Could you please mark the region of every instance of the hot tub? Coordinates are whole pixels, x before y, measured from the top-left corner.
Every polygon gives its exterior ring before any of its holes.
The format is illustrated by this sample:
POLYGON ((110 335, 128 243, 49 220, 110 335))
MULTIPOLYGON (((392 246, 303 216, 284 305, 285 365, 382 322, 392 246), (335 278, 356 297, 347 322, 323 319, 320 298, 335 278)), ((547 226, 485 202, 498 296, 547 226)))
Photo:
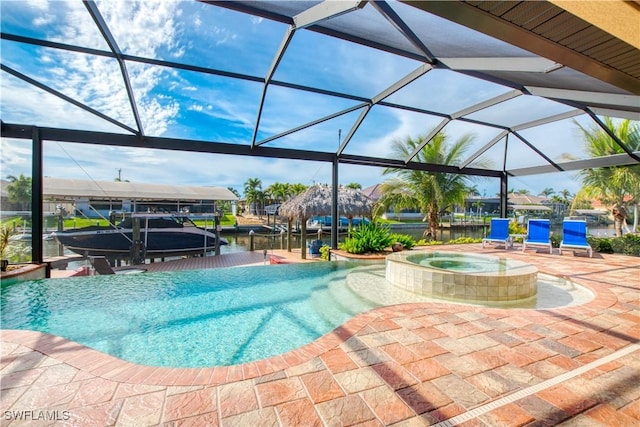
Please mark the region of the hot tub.
POLYGON ((537 292, 537 283, 538 269, 532 265, 516 260, 474 254, 440 251, 428 252, 398 252, 386 256, 386 280, 403 289, 425 296, 463 301, 512 301, 534 297, 537 292))

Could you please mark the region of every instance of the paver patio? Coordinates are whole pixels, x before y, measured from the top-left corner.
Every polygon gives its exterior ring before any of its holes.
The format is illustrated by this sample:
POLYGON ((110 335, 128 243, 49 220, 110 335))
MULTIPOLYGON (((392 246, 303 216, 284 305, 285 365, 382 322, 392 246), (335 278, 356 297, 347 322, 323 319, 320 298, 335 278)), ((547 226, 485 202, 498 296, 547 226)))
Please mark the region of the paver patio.
POLYGON ((186 369, 138 366, 57 337, 32 331, 2 330, 1 393, 2 425, 93 425, 296 426, 383 425, 412 426, 435 425, 496 426, 545 425, 590 426, 638 426, 640 417, 640 258, 602 254, 591 257, 484 249, 478 245, 446 246, 451 250, 503 255, 535 264, 542 272, 565 276, 591 289, 596 298, 581 306, 541 310, 490 308, 439 302, 403 304, 383 307, 361 314, 310 344, 279 356, 235 366, 186 369))

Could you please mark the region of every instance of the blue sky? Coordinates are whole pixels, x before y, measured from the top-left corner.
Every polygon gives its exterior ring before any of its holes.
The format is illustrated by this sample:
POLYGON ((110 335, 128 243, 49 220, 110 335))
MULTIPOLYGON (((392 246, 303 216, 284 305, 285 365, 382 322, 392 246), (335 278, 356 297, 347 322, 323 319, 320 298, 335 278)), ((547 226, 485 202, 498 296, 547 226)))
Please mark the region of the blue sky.
MULTIPOLYGON (((286 30, 285 25, 192 1, 104 1, 96 3, 121 49, 128 54, 215 68, 264 78, 286 30)), ((45 176, 112 181, 122 169, 122 178, 134 181, 242 188, 248 178, 261 178, 264 188, 275 182, 331 182, 331 165, 320 163, 50 142, 45 142, 45 176)), ((262 87, 259 83, 126 62, 146 135, 250 144, 262 87)), ((370 98, 421 65, 417 62, 303 30, 297 31, 273 78, 370 98)), ((2 63, 134 128, 135 122, 115 60, 2 40, 2 63)), ((2 31, 16 34, 106 50, 109 49, 80 1, 28 1, 0 1, 2 31)), ((2 118, 4 122, 125 133, 124 130, 2 72, 2 118)), ((451 113, 510 90, 506 88, 452 72, 433 70, 386 100, 451 113)), ((317 95, 270 85, 257 136, 259 140, 358 104, 354 101, 317 95)), ((391 141, 425 133, 442 119, 375 105, 344 152, 379 157, 389 155, 391 141)), ((271 142, 268 146, 327 151, 337 149, 339 128, 343 139, 359 114, 359 110, 271 142)), ((580 158, 585 156, 578 130, 569 120, 521 132, 557 161, 567 154, 580 158)), ((560 104, 524 96, 471 116, 512 125, 569 110, 560 104)), ((30 141, 2 139, 2 177, 30 173, 30 141)), ((573 173, 510 179, 509 188, 526 189, 535 195, 545 187, 574 192, 581 186, 573 173)), ((339 183, 359 182, 363 187, 382 182, 381 169, 343 165, 339 169, 339 183)), ((497 130, 454 121, 444 129, 453 140, 469 132, 477 136, 469 155, 496 135, 497 130)), ((534 166, 545 162, 523 144, 522 150, 506 159, 510 167, 534 166)), ((494 195, 500 190, 496 179, 475 182, 483 194, 494 195)), ((498 165, 502 164, 501 143, 485 154, 498 165)), ((368 5, 362 13, 374 18, 368 5)), ((578 122, 591 126, 584 116, 578 122)), ((522 144, 513 137, 508 144, 522 144)))

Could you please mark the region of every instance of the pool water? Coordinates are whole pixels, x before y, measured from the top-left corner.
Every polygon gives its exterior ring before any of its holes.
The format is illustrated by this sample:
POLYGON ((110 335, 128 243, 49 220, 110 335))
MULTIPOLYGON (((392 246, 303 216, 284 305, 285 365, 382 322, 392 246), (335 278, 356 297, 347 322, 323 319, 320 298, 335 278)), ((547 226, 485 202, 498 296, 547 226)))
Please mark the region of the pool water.
POLYGON ((460 272, 493 272, 504 271, 511 267, 519 264, 512 260, 486 256, 479 256, 470 254, 435 251, 436 252, 423 253, 406 256, 407 261, 415 264, 444 270, 460 272))
POLYGON ((54 334, 134 363, 153 366, 182 367, 205 367, 243 363, 281 354, 304 345, 325 334, 355 315, 378 306, 372 302, 357 296, 345 284, 346 275, 357 263, 322 263, 243 267, 132 275, 114 275, 28 281, 2 287, 0 306, 1 328, 6 329, 28 329, 54 334))

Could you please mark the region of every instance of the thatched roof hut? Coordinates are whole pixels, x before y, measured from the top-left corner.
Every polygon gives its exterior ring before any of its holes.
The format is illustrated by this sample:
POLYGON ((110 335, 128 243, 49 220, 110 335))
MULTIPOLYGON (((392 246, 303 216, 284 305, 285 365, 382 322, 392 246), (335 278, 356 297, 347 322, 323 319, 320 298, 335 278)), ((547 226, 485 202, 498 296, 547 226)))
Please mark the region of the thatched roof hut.
MULTIPOLYGON (((330 215, 332 212, 332 187, 325 185, 314 185, 302 193, 289 200, 284 202, 279 208, 279 215, 289 218, 289 234, 291 229, 291 219, 296 218, 300 219, 301 223, 302 241, 302 259, 306 258, 306 220, 314 216, 330 215)), ((350 188, 340 187, 338 191, 338 215, 347 217, 350 221, 355 217, 360 216, 371 217, 374 205, 374 202, 360 191, 350 188)))
MULTIPOLYGON (((307 219, 313 216, 322 215, 330 215, 332 210, 332 187, 327 185, 314 185, 288 201, 283 202, 279 209, 278 215, 294 218, 307 219)), ((359 191, 354 189, 344 187, 340 187, 338 193, 338 214, 349 218, 353 218, 357 216, 371 216, 374 204, 372 200, 359 191)))

